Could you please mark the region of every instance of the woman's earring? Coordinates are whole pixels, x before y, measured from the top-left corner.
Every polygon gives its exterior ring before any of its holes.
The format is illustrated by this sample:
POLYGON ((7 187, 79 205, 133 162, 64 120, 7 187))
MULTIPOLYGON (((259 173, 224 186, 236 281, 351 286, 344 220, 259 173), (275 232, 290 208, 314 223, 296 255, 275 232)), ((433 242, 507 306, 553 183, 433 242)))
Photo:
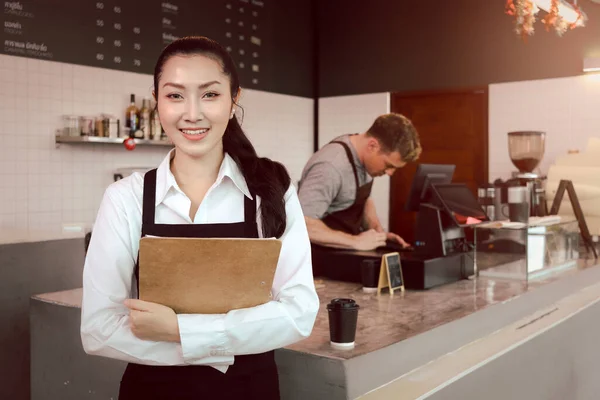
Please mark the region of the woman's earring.
POLYGON ((235 110, 232 110, 230 117, 231 120, 233 118, 235 114, 235 110))

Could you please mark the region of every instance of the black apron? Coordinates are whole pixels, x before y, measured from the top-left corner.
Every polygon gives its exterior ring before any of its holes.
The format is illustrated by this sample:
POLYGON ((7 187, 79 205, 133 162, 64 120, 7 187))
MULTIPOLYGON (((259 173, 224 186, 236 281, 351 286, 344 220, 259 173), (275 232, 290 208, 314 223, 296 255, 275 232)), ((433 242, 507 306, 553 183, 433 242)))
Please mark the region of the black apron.
MULTIPOLYGON (((322 220, 328 227, 334 230, 338 230, 353 235, 361 234, 364 214, 364 208, 372 189, 373 180, 359 187, 359 179, 357 170, 351 150, 346 143, 339 141, 333 141, 329 143, 336 143, 342 145, 346 152, 349 161, 352 166, 357 189, 354 203, 349 207, 343 210, 337 211, 325 216, 322 220)), ((313 270, 313 275, 323 275, 331 263, 333 258, 330 253, 332 249, 328 247, 311 243, 313 270)))
MULTIPOLYGON (((274 350, 262 354, 235 356, 234 361, 225 374, 209 366, 152 366, 129 363, 122 378, 118 400, 130 400, 135 399, 154 400, 240 399, 244 398, 276 400, 280 398, 277 368, 274 357, 274 350)), ((245 221, 237 223, 198 224, 155 224, 156 169, 145 173, 144 182, 142 226, 142 237, 149 235, 165 237, 214 237, 259 238, 256 220, 256 196, 251 200, 245 196, 244 209, 245 221)), ((136 261, 135 275, 138 282, 139 267, 136 261)))

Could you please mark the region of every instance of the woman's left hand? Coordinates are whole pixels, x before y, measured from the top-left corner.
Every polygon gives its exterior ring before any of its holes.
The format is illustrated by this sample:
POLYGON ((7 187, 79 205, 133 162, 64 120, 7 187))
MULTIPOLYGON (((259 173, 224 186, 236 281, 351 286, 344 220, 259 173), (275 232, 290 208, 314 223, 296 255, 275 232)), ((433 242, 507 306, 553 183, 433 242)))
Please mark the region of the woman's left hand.
POLYGON ((130 328, 133 334, 137 337, 144 340, 157 341, 180 342, 179 329, 177 316, 171 308, 160 304, 134 299, 126 299, 124 305, 130 309, 130 328))

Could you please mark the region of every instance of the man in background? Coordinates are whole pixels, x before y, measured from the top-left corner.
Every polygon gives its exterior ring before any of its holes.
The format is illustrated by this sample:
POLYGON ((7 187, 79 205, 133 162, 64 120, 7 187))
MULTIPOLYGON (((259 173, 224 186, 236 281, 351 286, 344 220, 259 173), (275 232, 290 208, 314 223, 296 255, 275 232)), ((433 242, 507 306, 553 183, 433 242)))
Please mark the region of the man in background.
POLYGON ((358 250, 372 250, 386 245, 386 240, 398 243, 403 246, 409 246, 400 236, 390 232, 385 232, 377 215, 374 202, 370 195, 374 178, 386 174, 390 176, 399 168, 418 159, 422 150, 417 132, 410 120, 399 114, 390 113, 379 116, 366 132, 358 134, 348 134, 340 136, 324 146, 312 156, 304 168, 299 185, 299 197, 304 213, 310 239, 313 246, 313 264, 319 264, 320 253, 332 248, 342 248, 358 250))

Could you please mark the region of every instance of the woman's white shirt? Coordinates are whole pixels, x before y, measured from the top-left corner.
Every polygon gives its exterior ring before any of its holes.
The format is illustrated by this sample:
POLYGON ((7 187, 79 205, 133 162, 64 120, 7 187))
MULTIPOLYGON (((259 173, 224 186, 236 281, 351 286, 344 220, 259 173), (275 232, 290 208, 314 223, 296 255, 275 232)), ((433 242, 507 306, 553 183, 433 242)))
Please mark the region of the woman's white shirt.
MULTIPOLYGON (((136 297, 134 270, 138 252, 142 220, 143 174, 135 173, 110 185, 105 192, 94 226, 84 266, 81 335, 83 347, 88 354, 99 355, 134 363, 152 365, 209 365, 223 372, 234 363, 234 355, 262 353, 291 344, 310 336, 320 303, 313 282, 310 245, 304 218, 295 188, 291 184, 285 195, 286 229, 282 237, 282 247, 272 288, 273 300, 260 306, 232 311, 226 314, 178 314, 181 343, 147 341, 135 337, 129 327, 129 310, 123 305, 124 299, 136 297)), ((251 196, 244 178, 236 163, 229 155, 225 154, 217 179, 205 196, 192 221, 189 216, 191 201, 179 188, 170 169, 171 151, 159 166, 157 172, 155 211, 155 224, 193 224, 232 223, 244 221, 244 197, 251 196)), ((261 235, 260 214, 257 210, 259 233, 261 235)), ((257 209, 261 198, 257 196, 257 209)))

